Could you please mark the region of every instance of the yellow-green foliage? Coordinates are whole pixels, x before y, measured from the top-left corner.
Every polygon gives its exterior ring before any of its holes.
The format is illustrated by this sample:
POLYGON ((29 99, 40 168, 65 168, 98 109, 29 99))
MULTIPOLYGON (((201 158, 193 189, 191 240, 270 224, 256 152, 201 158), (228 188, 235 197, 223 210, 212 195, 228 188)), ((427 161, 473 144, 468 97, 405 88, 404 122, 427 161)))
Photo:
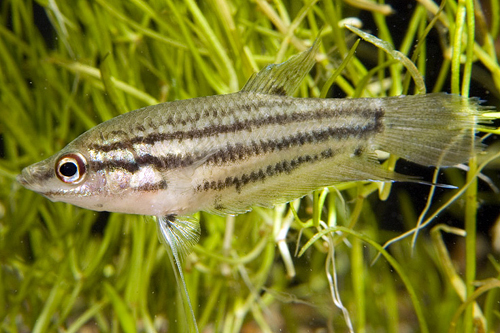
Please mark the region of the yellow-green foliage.
MULTIPOLYGON (((421 92, 423 79, 432 74, 436 81, 427 83, 427 90, 469 94, 469 88, 489 90, 492 104, 500 94, 500 70, 495 51, 499 33, 499 1, 493 0, 481 11, 472 0, 444 1, 442 7, 430 0, 412 1, 408 20, 397 26, 386 23, 396 15, 389 6, 367 0, 280 1, 248 0, 129 0, 3 0, 0 7, 0 330, 7 332, 47 331, 178 332, 189 326, 171 265, 157 238, 154 223, 138 215, 101 214, 50 201, 19 186, 14 177, 25 166, 49 156, 89 128, 123 112, 159 102, 238 91, 253 72, 270 63, 280 62, 307 48, 320 33, 323 44, 316 67, 298 92, 301 97, 327 95, 331 84, 337 93, 352 97, 396 95, 421 92), (356 32, 369 41, 352 48, 357 36, 343 26, 345 18, 362 30, 370 20, 372 36, 356 32), (427 59, 429 49, 438 50, 443 60, 430 69, 427 59), (427 38, 430 33, 439 43, 428 45, 427 38)), ((386 205, 402 216, 403 226, 399 231, 387 231, 385 226, 397 220, 398 214, 381 214, 377 206, 391 194, 391 186, 372 183, 341 184, 298 201, 271 209, 256 208, 253 212, 230 218, 200 214, 203 232, 200 243, 182 265, 200 332, 278 331, 303 332, 319 328, 346 332, 349 319, 357 332, 395 332, 494 331, 499 329, 499 254, 490 247, 492 234, 476 235, 477 213, 482 204, 499 208, 499 197, 483 182, 477 191, 477 175, 497 151, 493 145, 487 156, 472 159, 469 171, 450 170, 440 181, 459 188, 442 190, 426 209, 430 212, 419 218, 431 187, 419 184, 420 193, 393 190, 386 205), (424 225, 443 214, 466 230, 438 227, 429 238, 429 225, 411 245, 417 223, 424 225), (332 299, 336 288, 348 314, 344 316, 332 299), (442 243, 441 232, 453 232, 453 241, 466 247, 442 243), (384 249, 380 245, 406 232, 407 236, 384 249)), ((491 227, 497 216, 481 215, 480 225, 491 227)), ((385 163, 394 168, 395 156, 385 163)))

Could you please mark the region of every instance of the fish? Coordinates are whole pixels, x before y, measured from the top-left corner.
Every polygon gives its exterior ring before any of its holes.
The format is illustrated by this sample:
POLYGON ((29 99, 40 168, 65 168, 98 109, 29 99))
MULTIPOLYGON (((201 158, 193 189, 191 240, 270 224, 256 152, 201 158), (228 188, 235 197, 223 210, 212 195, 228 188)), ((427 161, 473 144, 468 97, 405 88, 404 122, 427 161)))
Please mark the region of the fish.
POLYGON ((91 210, 157 216, 160 233, 170 232, 171 241, 183 254, 199 240, 199 226, 191 216, 198 211, 220 214, 241 214, 256 206, 268 207, 293 200, 321 188, 348 181, 375 181, 386 182, 401 181, 420 182, 416 178, 390 171, 382 167, 377 159, 376 151, 384 151, 425 166, 450 167, 467 161, 482 149, 480 140, 475 135, 483 108, 478 99, 443 93, 376 98, 295 98, 293 94, 314 65, 319 43, 315 42, 312 47, 283 63, 270 65, 252 76, 241 90, 235 93, 167 102, 135 110, 104 122, 82 134, 53 156, 25 168, 17 178, 19 183, 53 201, 61 201, 91 210))

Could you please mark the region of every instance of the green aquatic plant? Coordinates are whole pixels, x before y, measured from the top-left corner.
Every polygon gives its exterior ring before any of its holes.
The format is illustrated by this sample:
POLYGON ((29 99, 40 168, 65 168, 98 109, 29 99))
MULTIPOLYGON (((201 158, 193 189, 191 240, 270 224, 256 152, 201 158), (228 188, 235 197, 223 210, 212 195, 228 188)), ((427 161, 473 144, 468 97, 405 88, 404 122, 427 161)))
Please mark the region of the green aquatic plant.
MULTIPOLYGON (((408 17, 385 4, 368 1, 236 1, 214 0, 199 3, 191 0, 143 1, 3 1, 0 15, 0 313, 3 332, 81 331, 174 332, 190 330, 181 292, 165 250, 157 238, 155 223, 141 216, 98 213, 51 201, 21 188, 14 178, 23 167, 49 156, 83 132, 101 122, 128 111, 159 102, 238 91, 255 71, 305 50, 320 35, 322 43, 315 68, 298 90, 299 97, 371 97, 421 93, 424 81, 428 91, 446 91, 467 96, 488 88, 487 105, 498 105, 500 73, 495 46, 500 31, 499 2, 492 0, 488 9, 471 0, 434 2, 426 0, 413 3, 408 17), (399 16, 406 17, 399 27, 390 22, 399 16)), ((494 170, 487 170, 499 151, 493 143, 486 154, 473 158, 466 171, 451 169, 441 178, 437 170, 432 181, 457 186, 456 190, 419 185, 418 191, 385 183, 343 183, 273 209, 257 208, 246 214, 224 217, 199 212, 202 229, 201 241, 181 263, 199 331, 234 332, 249 330, 298 332, 307 329, 347 330, 351 324, 355 331, 495 331, 500 325, 498 278, 500 274, 498 253, 489 248, 481 254, 474 251, 492 243, 475 230, 493 225, 497 216, 477 214, 482 206, 499 207, 498 193, 478 182, 483 172, 495 181, 494 170), (459 235, 453 241, 464 239, 465 252, 442 241, 440 231, 459 235), (458 229, 437 225, 428 237, 429 223, 463 222, 458 229), (382 210, 389 201, 392 214, 382 210), (457 268, 451 262, 464 257, 457 268), (390 229, 396 219, 402 224, 390 229)), ((393 170, 397 157, 390 156, 384 166, 393 170)), ((488 117, 499 117, 492 111, 488 117)))

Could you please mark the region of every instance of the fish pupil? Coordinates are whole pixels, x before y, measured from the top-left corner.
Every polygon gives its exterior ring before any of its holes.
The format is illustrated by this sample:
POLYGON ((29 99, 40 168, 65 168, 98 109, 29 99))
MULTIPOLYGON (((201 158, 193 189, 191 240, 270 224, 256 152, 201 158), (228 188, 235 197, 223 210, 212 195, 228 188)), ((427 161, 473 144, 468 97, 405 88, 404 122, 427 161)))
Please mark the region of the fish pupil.
POLYGON ((59 169, 60 173, 64 176, 69 177, 73 176, 77 173, 78 169, 77 165, 75 163, 71 162, 67 162, 63 164, 62 164, 59 169))

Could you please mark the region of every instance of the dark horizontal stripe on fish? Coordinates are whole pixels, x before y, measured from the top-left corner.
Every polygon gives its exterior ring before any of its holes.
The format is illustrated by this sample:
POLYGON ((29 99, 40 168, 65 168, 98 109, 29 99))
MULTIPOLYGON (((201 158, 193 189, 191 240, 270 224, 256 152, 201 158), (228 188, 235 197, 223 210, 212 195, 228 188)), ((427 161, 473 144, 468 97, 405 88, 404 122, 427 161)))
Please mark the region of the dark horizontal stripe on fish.
POLYGON ((38 181, 46 181, 54 177, 55 175, 55 170, 53 169, 49 169, 42 171, 33 173, 33 178, 37 180, 38 181))
MULTIPOLYGON (((162 122, 166 124, 186 126, 188 124, 196 125, 200 119, 205 119, 222 117, 226 117, 228 113, 232 113, 229 108, 221 107, 220 103, 213 103, 215 102, 208 103, 204 101, 200 112, 196 111, 188 114, 184 112, 169 116, 162 122)), ((243 110, 247 112, 251 112, 269 104, 268 102, 261 100, 246 100, 237 106, 238 110, 243 110)), ((154 122, 150 117, 145 124, 140 124, 135 127, 135 130, 143 132, 148 128, 155 130, 158 129, 158 124, 154 122)), ((292 103, 284 99, 281 102, 280 106, 287 107, 292 103)), ((184 104, 187 100, 180 100, 182 101, 167 102, 173 104, 180 103, 184 104)), ((202 97, 200 98, 195 98, 188 101, 202 100, 206 100, 207 97, 202 97)), ((209 96, 208 98, 213 100, 217 96, 209 96)), ((194 109, 200 109, 199 107, 195 108, 194 109)))
POLYGON ((140 167, 135 160, 110 160, 108 159, 103 161, 89 161, 90 169, 96 172, 102 170, 107 170, 122 169, 134 174, 136 172, 140 169, 140 167))
POLYGON ((164 156, 156 156, 147 154, 138 156, 133 160, 117 160, 91 161, 90 165, 93 170, 112 169, 120 168, 132 173, 137 172, 142 166, 153 166, 158 170, 166 170, 189 166, 197 162, 208 163, 219 165, 230 162, 234 162, 245 159, 251 156, 279 151, 290 148, 335 139, 339 140, 354 137, 363 138, 371 134, 380 132, 383 128, 382 122, 376 122, 363 127, 361 126, 348 127, 344 128, 332 127, 325 129, 291 135, 280 140, 262 140, 259 142, 253 142, 248 145, 238 144, 232 145, 228 145, 224 148, 212 153, 200 153, 195 156, 191 154, 178 155, 172 154, 168 154, 164 156))
POLYGON ((304 155, 288 160, 283 160, 274 164, 269 165, 252 172, 243 174, 240 176, 233 177, 229 176, 222 180, 205 181, 203 184, 200 184, 195 187, 198 192, 213 190, 220 191, 234 186, 239 194, 245 185, 259 181, 263 181, 267 178, 278 176, 284 173, 289 174, 305 164, 311 164, 323 160, 332 158, 336 155, 332 149, 327 149, 318 154, 312 155, 304 155))
POLYGON ((231 124, 225 125, 212 125, 198 129, 198 128, 182 131, 178 131, 167 133, 154 133, 144 136, 139 136, 107 144, 91 144, 90 148, 98 151, 107 152, 115 150, 128 148, 135 144, 153 144, 157 142, 175 140, 189 140, 219 135, 219 134, 234 133, 241 131, 251 131, 264 126, 275 125, 285 125, 295 123, 308 121, 312 119, 317 120, 339 117, 346 113, 354 115, 360 116, 364 119, 372 119, 377 123, 381 123, 381 119, 384 115, 384 110, 380 108, 375 110, 368 110, 320 109, 308 113, 298 112, 287 114, 279 114, 256 119, 250 119, 242 121, 237 121, 231 124))
POLYGON ((341 128, 328 128, 324 130, 313 131, 304 133, 300 133, 277 140, 262 140, 259 142, 252 141, 250 145, 237 144, 235 145, 229 145, 224 149, 220 150, 207 158, 207 162, 219 165, 229 162, 235 162, 246 158, 246 157, 278 151, 292 147, 335 139, 339 140, 353 137, 362 138, 366 137, 370 134, 377 133, 382 130, 382 125, 378 123, 363 127, 341 128))
POLYGON ((180 167, 186 167, 191 165, 202 157, 195 157, 190 154, 182 155, 168 154, 164 156, 157 156, 146 154, 135 157, 133 160, 116 160, 90 161, 89 163, 92 170, 97 171, 105 169, 122 169, 132 173, 138 172, 140 168, 146 166, 153 166, 158 170, 174 169, 180 167))
MULTIPOLYGON (((207 103, 205 102, 201 111, 197 112, 193 112, 186 115, 186 113, 178 113, 170 116, 162 121, 163 124, 178 125, 186 126, 188 124, 196 125, 200 119, 205 119, 223 117, 227 116, 228 113, 233 113, 228 108, 221 107, 220 103, 207 103)), ((268 105, 269 104, 262 100, 249 100, 242 103, 237 106, 238 110, 244 110, 247 112, 252 112, 261 107, 268 105)), ((154 122, 151 118, 147 117, 146 123, 142 124, 136 125, 135 130, 144 132, 148 128, 154 130, 158 130, 159 124, 154 122)), ((192 101, 202 99, 207 99, 207 97, 203 97, 199 98, 195 98, 190 100, 185 100, 170 102, 166 102, 173 104, 180 103, 184 103, 187 101, 192 101)), ((282 107, 287 107, 291 103, 283 103, 287 100, 283 100, 282 107)), ((217 96, 209 96, 208 99, 213 99, 217 96)))
POLYGON ((147 183, 134 188, 133 189, 137 191, 151 192, 155 191, 166 190, 168 187, 168 183, 164 180, 162 180, 156 183, 147 183))

